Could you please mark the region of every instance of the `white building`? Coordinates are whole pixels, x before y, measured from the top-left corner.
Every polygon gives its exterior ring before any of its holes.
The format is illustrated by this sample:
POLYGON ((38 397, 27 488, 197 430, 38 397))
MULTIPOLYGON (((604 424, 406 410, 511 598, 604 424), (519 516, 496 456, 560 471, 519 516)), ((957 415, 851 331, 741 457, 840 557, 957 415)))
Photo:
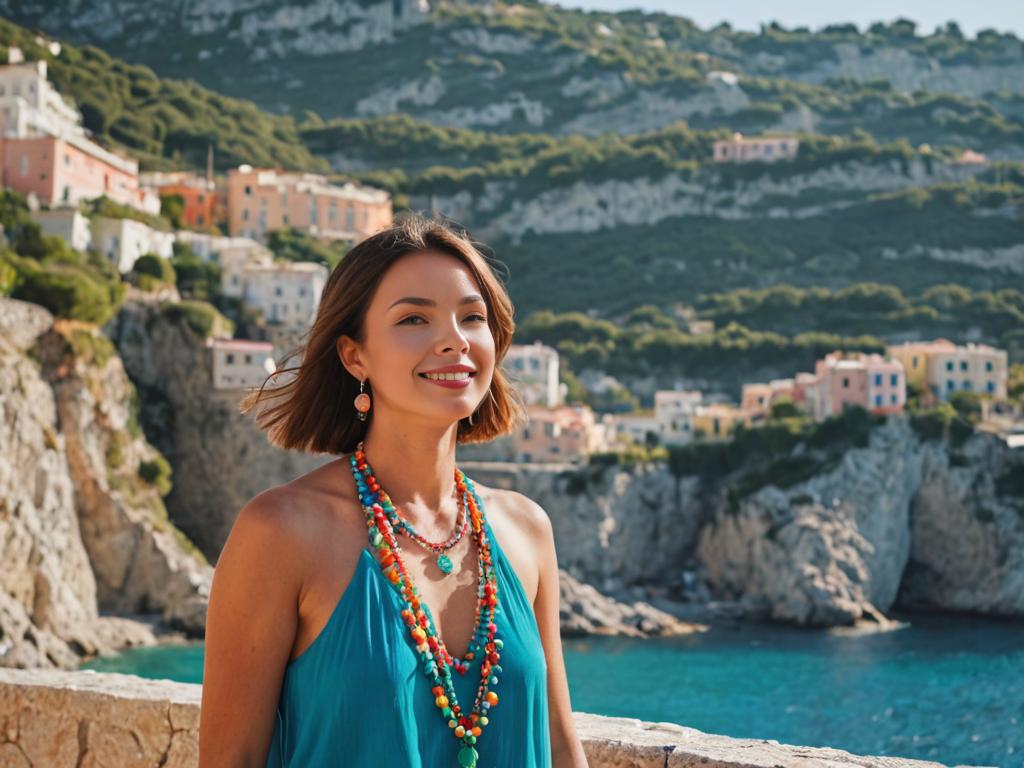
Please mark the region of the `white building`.
POLYGON ((153 254, 169 260, 173 255, 174 233, 156 230, 141 222, 135 220, 97 217, 92 222, 92 246, 102 254, 123 274, 130 271, 139 257, 146 254, 153 254))
POLYGON ((703 395, 699 390, 657 390, 655 394, 655 418, 659 428, 660 444, 685 444, 693 440, 693 417, 697 407, 702 403, 703 395))
POLYGON ((268 266, 247 267, 242 274, 243 291, 242 298, 245 303, 261 310, 266 321, 280 324, 291 330, 300 331, 307 329, 315 318, 322 292, 328 278, 328 269, 323 265, 311 262, 281 262, 268 266))
POLYGON ((798 153, 799 139, 791 136, 772 136, 746 137, 735 131, 731 139, 716 140, 713 144, 713 161, 718 162, 776 161, 794 159, 798 153))
POLYGON ((217 390, 259 387, 276 369, 273 345, 267 342, 235 339, 207 338, 206 345, 211 351, 212 386, 217 390))
POLYGON ((567 388, 559 382, 559 356, 557 350, 538 341, 531 344, 512 344, 509 349, 502 363, 502 367, 522 395, 527 405, 540 405, 550 408, 558 407, 563 403, 567 388))
POLYGON ((73 249, 80 252, 86 251, 92 243, 91 221, 76 208, 68 207, 31 211, 31 217, 37 223, 44 234, 59 237, 65 241, 73 249))

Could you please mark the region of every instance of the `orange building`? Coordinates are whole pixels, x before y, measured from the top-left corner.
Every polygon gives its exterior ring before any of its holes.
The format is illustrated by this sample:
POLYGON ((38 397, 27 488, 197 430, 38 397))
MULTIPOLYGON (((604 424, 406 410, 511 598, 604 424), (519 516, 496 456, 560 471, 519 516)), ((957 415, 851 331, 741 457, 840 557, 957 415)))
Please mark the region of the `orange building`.
POLYGON ((184 207, 182 223, 190 228, 201 229, 209 228, 226 217, 226 209, 224 195, 216 189, 215 182, 207 177, 190 172, 173 172, 169 173, 155 172, 142 175, 143 183, 156 189, 161 197, 169 195, 178 195, 183 199, 184 207))
POLYGON ((265 169, 254 169, 248 165, 242 165, 228 173, 228 226, 231 235, 260 238, 270 231, 291 227, 304 230, 315 236, 357 243, 392 222, 392 203, 390 194, 383 190, 351 184, 331 185, 322 175, 265 169))

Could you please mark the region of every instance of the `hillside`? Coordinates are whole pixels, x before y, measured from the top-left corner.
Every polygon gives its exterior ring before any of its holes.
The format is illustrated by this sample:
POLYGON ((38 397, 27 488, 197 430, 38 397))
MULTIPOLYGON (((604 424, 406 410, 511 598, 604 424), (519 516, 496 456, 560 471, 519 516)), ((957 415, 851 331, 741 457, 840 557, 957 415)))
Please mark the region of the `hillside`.
MULTIPOLYGON (((1006 345, 1016 360, 1022 343, 1005 325, 1018 313, 1017 295, 995 295, 1024 285, 1024 247, 1020 239, 1024 180, 1024 165, 1018 161, 969 166, 955 162, 963 147, 953 144, 916 145, 903 137, 887 142, 858 127, 844 135, 800 132, 800 152, 794 161, 774 164, 721 165, 709 161, 712 142, 730 133, 724 129, 701 129, 682 121, 639 134, 561 135, 539 132, 504 133, 438 126, 404 115, 326 120, 311 112, 298 122, 195 84, 159 77, 144 66, 127 64, 94 47, 63 44, 57 55, 16 24, 0 22, 0 45, 19 45, 29 57, 46 57, 60 91, 80 105, 98 140, 141 157, 144 167, 197 167, 205 163, 206 145, 213 146, 218 169, 243 162, 322 170, 384 186, 394 193, 397 206, 436 209, 468 225, 489 244, 505 267, 521 319, 538 310, 584 311, 612 319, 652 303, 669 314, 677 302, 697 302, 706 294, 766 288, 778 284, 837 291, 859 283, 883 283, 914 305, 927 305, 927 291, 954 283, 976 296, 936 323, 927 309, 899 308, 900 315, 869 315, 856 332, 878 339, 912 336, 927 329, 960 340, 970 337, 1006 345), (977 306, 999 307, 997 322, 968 322, 977 306)), ((826 339, 772 359, 794 362, 834 341, 826 339)), ((743 328, 775 329, 777 321, 739 319, 743 328)), ((657 365, 658 344, 643 353, 643 366, 657 365)), ((782 331, 791 337, 820 327, 813 325, 782 331)), ((572 363, 585 362, 589 353, 569 350, 572 363)), ((712 345, 721 352, 732 342, 712 345)))
POLYGON ((921 35, 911 22, 879 23, 864 31, 840 23, 816 32, 768 25, 759 33, 734 31, 723 25, 705 31, 683 17, 635 12, 589 13, 534 2, 481 4, 432 0, 430 13, 422 14, 413 0, 310 3, 283 10, 270 0, 230 1, 207 7, 177 2, 154 5, 137 0, 95 0, 59 7, 0 0, 0 15, 71 41, 96 44, 113 54, 175 78, 192 79, 221 93, 251 99, 269 111, 302 117, 308 109, 326 118, 366 118, 400 112, 440 125, 506 132, 583 133, 650 131, 684 119, 695 128, 745 131, 790 130, 843 134, 860 125, 879 138, 969 145, 997 157, 1022 158, 1021 127, 1024 116, 1024 42, 990 30, 967 40, 955 24, 921 35), (175 39, 174 46, 153 44, 160 39, 175 39))

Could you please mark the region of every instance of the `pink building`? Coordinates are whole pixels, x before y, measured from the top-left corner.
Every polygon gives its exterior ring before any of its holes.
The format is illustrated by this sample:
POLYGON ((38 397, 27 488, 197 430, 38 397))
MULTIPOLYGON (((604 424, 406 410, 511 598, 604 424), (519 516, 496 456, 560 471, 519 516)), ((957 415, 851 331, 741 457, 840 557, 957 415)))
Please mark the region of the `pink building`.
POLYGON ((45 206, 60 204, 74 205, 80 201, 105 195, 115 201, 151 213, 160 213, 160 200, 154 192, 140 187, 137 161, 108 151, 86 137, 77 112, 48 83, 46 61, 0 66, 0 170, 3 186, 26 195, 33 194, 45 206))
POLYGON ((320 237, 356 243, 392 223, 392 202, 387 191, 347 183, 343 185, 330 184, 324 176, 308 173, 295 173, 266 169, 255 169, 247 165, 242 165, 228 173, 228 226, 231 234, 258 239, 271 231, 291 227, 299 228, 320 237))
POLYGON ((839 350, 816 362, 817 391, 813 399, 813 417, 819 421, 838 413, 847 405, 858 405, 874 413, 890 413, 903 411, 906 401, 906 380, 903 365, 898 359, 888 359, 878 354, 855 353, 845 358, 839 350))
POLYGON ((733 137, 729 139, 718 140, 713 143, 713 161, 718 162, 728 162, 767 161, 788 160, 796 157, 800 141, 796 137, 777 136, 748 138, 738 132, 734 132, 733 137))

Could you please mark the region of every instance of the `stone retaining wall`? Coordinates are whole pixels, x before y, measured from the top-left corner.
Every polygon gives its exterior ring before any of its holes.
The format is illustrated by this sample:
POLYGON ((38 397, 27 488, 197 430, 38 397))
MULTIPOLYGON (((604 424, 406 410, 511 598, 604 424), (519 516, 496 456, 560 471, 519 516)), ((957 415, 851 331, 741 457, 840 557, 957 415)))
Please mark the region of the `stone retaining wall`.
MULTIPOLYGON (((201 686, 120 674, 76 671, 0 669, 0 765, 4 768, 46 768, 67 766, 77 768, 182 768, 198 766, 198 738, 201 686)), ((699 766, 703 768, 839 768, 846 765, 867 768, 937 768, 940 763, 887 757, 860 756, 836 749, 793 746, 770 740, 728 738, 669 723, 654 723, 575 712, 575 723, 587 754, 590 768, 659 768, 699 766)))

